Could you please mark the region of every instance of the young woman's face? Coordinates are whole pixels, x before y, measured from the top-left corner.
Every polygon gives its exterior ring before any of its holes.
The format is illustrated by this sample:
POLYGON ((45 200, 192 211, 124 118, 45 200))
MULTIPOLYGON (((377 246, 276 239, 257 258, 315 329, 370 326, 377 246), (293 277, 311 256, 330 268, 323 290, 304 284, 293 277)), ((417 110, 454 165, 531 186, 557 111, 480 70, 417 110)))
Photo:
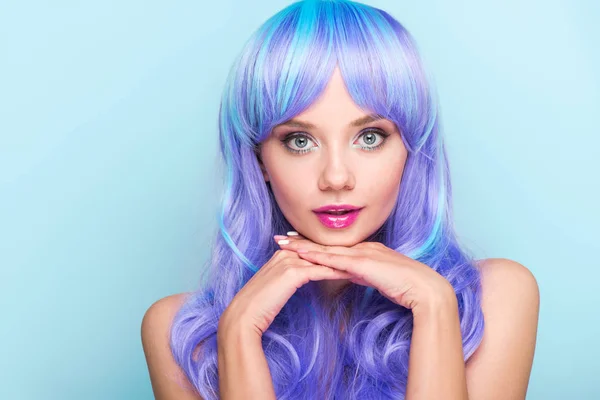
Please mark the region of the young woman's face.
POLYGON ((338 68, 322 94, 309 108, 289 121, 274 128, 267 140, 262 143, 260 148, 261 166, 266 181, 270 182, 276 200, 283 214, 296 231, 314 242, 326 245, 352 246, 363 241, 381 227, 391 212, 397 198, 407 154, 399 132, 394 123, 385 119, 370 121, 364 118, 369 116, 355 104, 348 93, 338 68), (312 211, 324 206, 345 204, 361 208, 358 214, 342 215, 320 214, 312 211))

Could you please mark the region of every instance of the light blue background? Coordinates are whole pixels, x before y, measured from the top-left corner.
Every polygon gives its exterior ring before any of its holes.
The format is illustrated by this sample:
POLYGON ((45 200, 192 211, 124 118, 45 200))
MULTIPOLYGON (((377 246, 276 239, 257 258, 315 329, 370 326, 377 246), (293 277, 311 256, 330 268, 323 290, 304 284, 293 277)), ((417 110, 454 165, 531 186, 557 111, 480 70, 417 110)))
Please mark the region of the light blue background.
MULTIPOLYGON (((0 399, 151 399, 152 394, 140 340, 140 323, 145 310, 159 297, 195 289, 214 229, 220 183, 216 169, 218 101, 227 70, 251 31, 290 1, 216 1, 1 2, 0 13, 0 297, 2 308, 0 328, 0 399)), ((520 261, 536 275, 541 291, 541 311, 537 347, 528 398, 535 400, 600 398, 597 380, 600 369, 599 268, 599 133, 597 119, 600 108, 599 3, 595 1, 364 1, 389 11, 413 33, 438 87, 452 170, 457 229, 479 258, 504 257, 520 261)))

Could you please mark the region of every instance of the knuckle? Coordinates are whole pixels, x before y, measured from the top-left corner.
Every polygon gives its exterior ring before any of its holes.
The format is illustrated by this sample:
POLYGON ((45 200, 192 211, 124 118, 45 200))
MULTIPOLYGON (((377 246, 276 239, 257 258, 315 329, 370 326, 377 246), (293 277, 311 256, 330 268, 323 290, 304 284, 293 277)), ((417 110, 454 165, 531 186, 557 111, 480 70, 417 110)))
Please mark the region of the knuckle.
POLYGON ((367 242, 361 242, 353 246, 353 248, 363 250, 361 249, 365 249, 369 248, 369 246, 367 242))
POLYGON ((294 278, 298 275, 299 271, 298 270, 293 264, 285 264, 282 269, 283 271, 282 270, 283 275, 290 278, 294 278))
POLYGON ((293 253, 295 252, 285 249, 280 249, 276 251, 276 253, 278 256, 278 258, 283 259, 288 258, 296 253, 293 253))
POLYGON ((357 258, 356 256, 355 262, 358 264, 364 264, 368 262, 369 260, 369 258, 365 256, 358 256, 357 258))
POLYGON ((284 252, 284 257, 287 259, 292 259, 296 260, 300 258, 299 257, 298 255, 295 251, 289 250, 283 250, 284 252))

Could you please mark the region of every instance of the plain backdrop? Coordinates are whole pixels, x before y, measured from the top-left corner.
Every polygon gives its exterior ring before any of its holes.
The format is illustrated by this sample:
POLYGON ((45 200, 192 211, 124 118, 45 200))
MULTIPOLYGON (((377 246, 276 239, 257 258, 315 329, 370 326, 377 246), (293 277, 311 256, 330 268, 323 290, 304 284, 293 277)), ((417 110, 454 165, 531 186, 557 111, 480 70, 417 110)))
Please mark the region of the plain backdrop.
MULTIPOLYGON (((215 229, 221 183, 217 163, 217 115, 220 95, 229 66, 252 31, 291 1, 19 1, 0 4, 0 357, 0 399, 152 399, 152 393, 140 340, 140 325, 145 310, 160 297, 196 289, 215 229)), ((414 36, 439 93, 453 181, 456 224, 459 234, 479 258, 502 257, 518 261, 534 272, 541 290, 541 308, 537 347, 528 395, 531 400, 600 398, 598 383, 600 322, 599 202, 600 142, 597 118, 600 108, 599 3, 595 1, 541 0, 482 1, 478 0, 430 1, 364 1, 392 13, 414 36)))

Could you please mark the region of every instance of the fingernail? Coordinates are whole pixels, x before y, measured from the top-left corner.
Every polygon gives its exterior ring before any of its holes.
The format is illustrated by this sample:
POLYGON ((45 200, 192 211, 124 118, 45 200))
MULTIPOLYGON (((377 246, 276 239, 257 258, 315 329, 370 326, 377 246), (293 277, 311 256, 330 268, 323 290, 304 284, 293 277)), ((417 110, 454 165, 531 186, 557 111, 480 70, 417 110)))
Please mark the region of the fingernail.
POLYGON ((290 231, 286 233, 288 234, 286 235, 291 236, 298 236, 298 232, 294 231, 290 231))
POLYGON ((287 236, 283 235, 274 235, 274 239, 277 240, 287 239, 287 236))
POLYGON ((288 244, 289 244, 289 240, 279 240, 278 243, 279 245, 288 244))

